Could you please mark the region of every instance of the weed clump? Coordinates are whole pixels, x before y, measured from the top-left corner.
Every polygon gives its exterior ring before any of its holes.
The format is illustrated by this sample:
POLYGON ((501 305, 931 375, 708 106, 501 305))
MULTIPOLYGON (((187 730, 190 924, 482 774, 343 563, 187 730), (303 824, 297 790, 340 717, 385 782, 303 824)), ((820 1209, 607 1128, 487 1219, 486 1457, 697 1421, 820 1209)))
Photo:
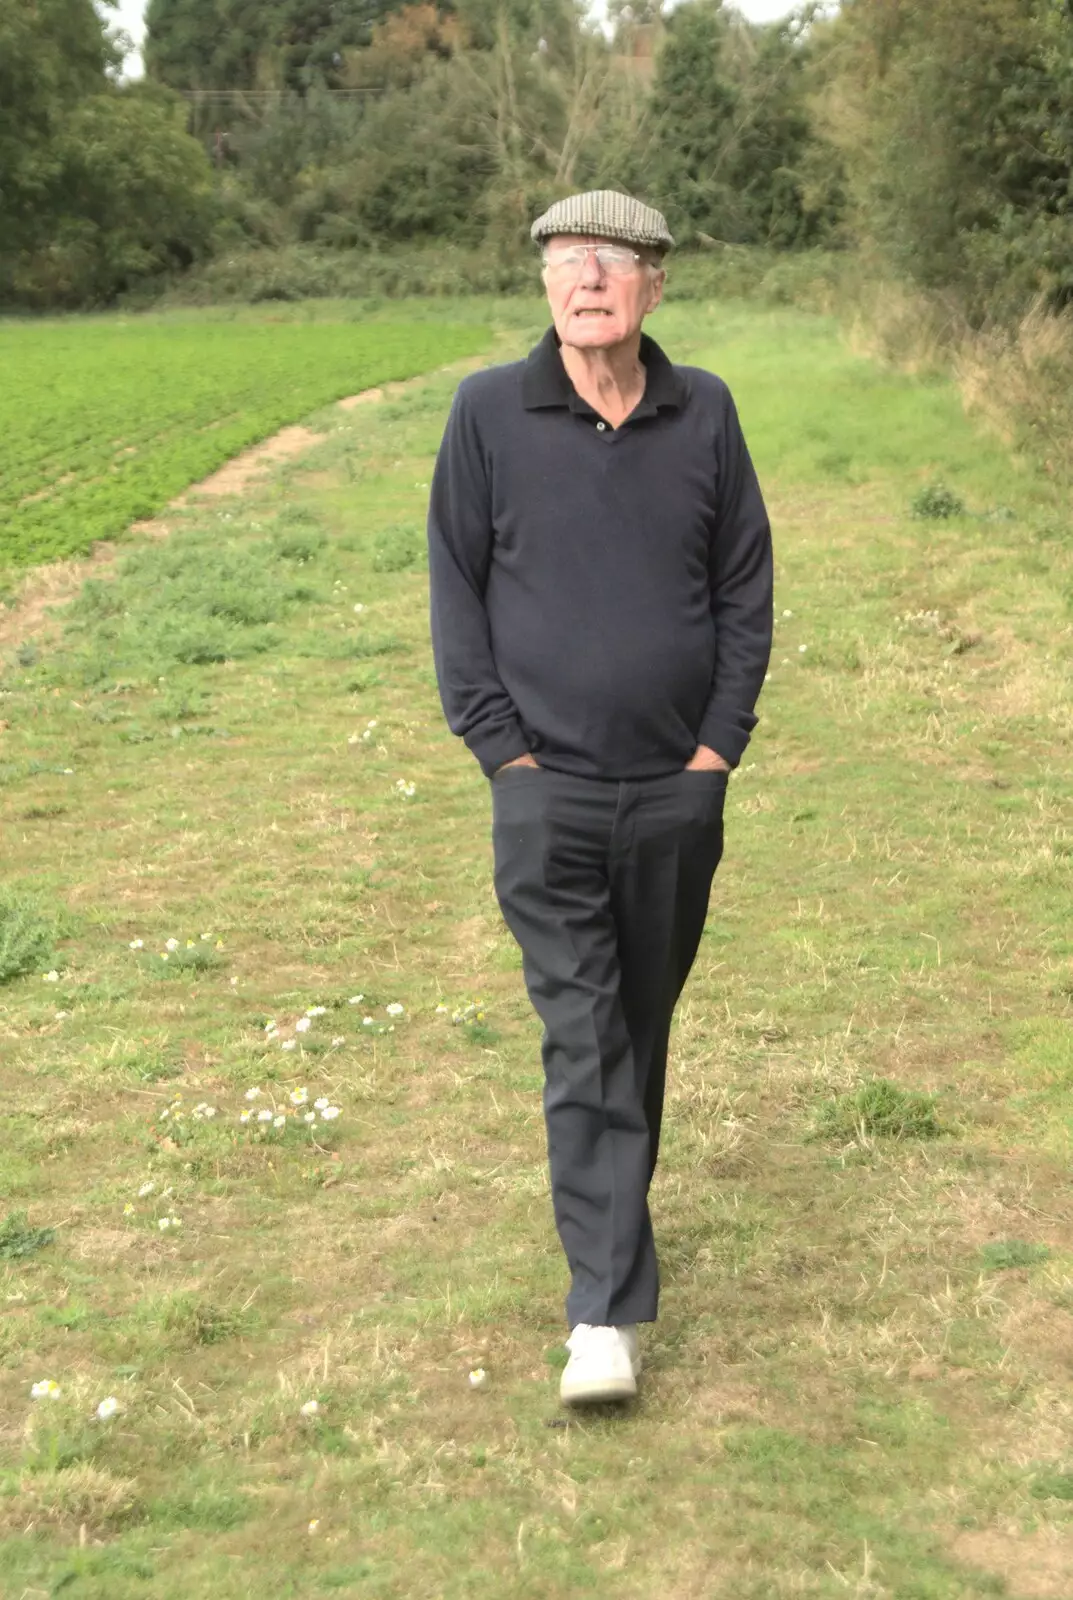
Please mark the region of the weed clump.
POLYGON ((914 518, 926 520, 944 520, 964 514, 966 510, 965 504, 955 492, 939 481, 925 487, 918 492, 911 503, 911 513, 914 518))
POLYGON ((812 1139, 838 1139, 844 1142, 883 1138, 899 1140, 937 1138, 945 1131, 938 1116, 935 1095, 905 1089, 887 1080, 874 1078, 820 1105, 811 1135, 812 1139))
POLYGON ((32 897, 17 892, 0 889, 0 984, 48 966, 55 930, 32 897))
POLYGON ((173 978, 187 974, 200 974, 218 969, 224 965, 224 958, 213 948, 203 942, 188 942, 186 948, 177 948, 169 953, 166 966, 162 964, 154 968, 158 976, 173 978))
POLYGON ((0 1259, 21 1259, 29 1256, 51 1243, 55 1236, 55 1230, 50 1227, 37 1228, 27 1226, 27 1214, 24 1209, 10 1213, 0 1225, 0 1259))
POLYGON ((161 1325, 165 1332, 180 1342, 191 1346, 215 1344, 234 1336, 242 1330, 244 1321, 240 1313, 197 1298, 192 1294, 180 1292, 169 1297, 162 1310, 161 1325))
POLYGON ((1050 1256, 1050 1248, 1044 1244, 1013 1239, 1004 1241, 996 1241, 983 1246, 979 1253, 985 1270, 996 1271, 1029 1266, 1050 1256))
POLYGON ((1030 1487, 1030 1492, 1033 1498, 1042 1499, 1052 1498, 1067 1501, 1073 1500, 1073 1472, 1049 1471, 1041 1474, 1035 1478, 1030 1487))
POLYGON ((380 574, 413 570, 422 566, 426 557, 426 546, 422 530, 414 523, 403 523, 384 530, 375 541, 372 560, 372 569, 380 574))

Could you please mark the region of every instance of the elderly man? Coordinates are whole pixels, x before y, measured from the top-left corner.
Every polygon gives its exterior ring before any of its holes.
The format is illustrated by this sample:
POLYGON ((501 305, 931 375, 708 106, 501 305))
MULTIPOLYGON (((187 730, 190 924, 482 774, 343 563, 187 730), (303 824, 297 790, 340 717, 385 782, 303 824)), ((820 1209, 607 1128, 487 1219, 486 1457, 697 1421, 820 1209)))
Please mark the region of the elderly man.
POLYGON ((641 1366, 636 1325, 657 1316, 658 1270, 647 1196, 657 1160, 671 1015, 697 952, 722 843, 726 782, 750 738, 771 645, 772 555, 767 515, 729 390, 709 371, 674 365, 641 326, 663 297, 663 254, 674 243, 661 213, 627 196, 600 190, 559 201, 533 224, 553 325, 526 360, 473 374, 457 389, 432 482, 428 529, 434 658, 445 715, 491 781, 495 888, 504 919, 520 946, 528 994, 543 1024, 544 1102, 553 1208, 569 1270, 567 1362, 559 1391, 565 1404, 632 1397, 641 1366))

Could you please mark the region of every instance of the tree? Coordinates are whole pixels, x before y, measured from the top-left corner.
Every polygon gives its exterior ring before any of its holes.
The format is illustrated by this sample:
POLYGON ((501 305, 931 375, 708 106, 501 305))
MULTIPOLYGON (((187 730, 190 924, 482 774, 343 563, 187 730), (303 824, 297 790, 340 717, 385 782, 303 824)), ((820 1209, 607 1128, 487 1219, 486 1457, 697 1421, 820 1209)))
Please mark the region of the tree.
POLYGON ((824 105, 828 126, 842 149, 854 196, 858 237, 877 248, 893 269, 929 289, 956 289, 973 319, 1012 314, 1041 290, 1059 305, 1073 296, 1073 25, 1058 0, 853 0, 831 31, 824 105))
POLYGON ((42 207, 46 205, 57 171, 56 133, 70 104, 107 86, 106 70, 119 60, 91 0, 7 0, 0 12, 0 251, 9 256, 35 237, 42 207))
POLYGON ((369 43, 374 25, 395 7, 396 0, 149 0, 145 52, 146 71, 150 79, 181 90, 285 88, 302 91, 315 84, 336 88, 344 81, 347 52, 369 43))
POLYGON ((692 0, 671 14, 666 41, 657 61, 652 100, 653 132, 653 178, 656 189, 681 225, 683 241, 708 237, 731 243, 761 243, 786 249, 812 242, 832 226, 839 203, 835 185, 817 185, 805 71, 809 51, 798 17, 794 25, 754 28, 722 8, 721 0, 692 0))
POLYGON ((200 146, 185 134, 175 108, 147 91, 119 87, 112 78, 121 58, 91 0, 10 0, 0 15, 0 296, 43 305, 105 300, 138 278, 191 259, 207 247, 211 224, 208 165, 200 146))
POLYGON ((166 270, 187 267, 210 249, 213 214, 210 170, 201 146, 184 132, 185 108, 136 90, 87 96, 76 105, 64 124, 59 143, 60 166, 53 193, 49 237, 27 260, 23 275, 39 299, 68 304, 107 303, 115 294, 166 270))
POLYGON ((738 96, 721 67, 728 26, 720 0, 695 0, 672 13, 668 35, 657 62, 651 107, 657 142, 653 175, 655 193, 682 219, 679 231, 687 239, 702 233, 720 238, 733 237, 738 232, 726 165, 738 96))

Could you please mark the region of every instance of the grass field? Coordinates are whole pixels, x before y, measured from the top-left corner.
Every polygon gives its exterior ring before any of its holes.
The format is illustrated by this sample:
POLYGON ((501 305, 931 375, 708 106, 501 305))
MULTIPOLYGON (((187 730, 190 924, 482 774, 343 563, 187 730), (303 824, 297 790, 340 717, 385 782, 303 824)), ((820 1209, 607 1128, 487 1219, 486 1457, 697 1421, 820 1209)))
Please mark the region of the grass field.
MULTIPOLYGON (((537 1024, 491 893, 487 784, 442 724, 428 650, 422 524, 430 467, 455 379, 440 373, 331 430, 315 453, 238 503, 180 512, 169 539, 132 545, 113 580, 87 586, 56 643, 23 644, 2 667, 0 791, 9 969, 23 950, 30 970, 0 986, 0 1461, 0 1595, 172 1600, 352 1596, 374 1599, 771 1600, 798 1596, 938 1600, 1073 1595, 1073 918, 1073 624, 1068 513, 1052 487, 971 429, 946 386, 909 382, 854 357, 824 320, 714 304, 662 311, 652 329, 677 358, 709 364, 732 382, 770 503, 777 547, 777 641, 756 735, 727 798, 727 846, 703 943, 674 1031, 664 1150, 652 1197, 664 1288, 639 1402, 619 1413, 566 1416, 557 1403, 565 1281, 545 1179, 537 1024), (968 509, 943 521, 911 516, 942 482, 968 509), (321 1096, 341 1115, 303 1121, 321 1096)), ((506 329, 500 348, 523 350, 543 325, 538 306, 469 308, 506 329)))
POLYGON ((389 380, 403 379, 483 347, 479 328, 353 321, 355 311, 335 306, 297 320, 294 308, 245 315, 69 318, 52 322, 0 323, 0 369, 5 375, 0 401, 0 569, 86 552, 95 540, 116 537, 133 521, 155 515, 174 496, 243 448, 320 405, 389 380))

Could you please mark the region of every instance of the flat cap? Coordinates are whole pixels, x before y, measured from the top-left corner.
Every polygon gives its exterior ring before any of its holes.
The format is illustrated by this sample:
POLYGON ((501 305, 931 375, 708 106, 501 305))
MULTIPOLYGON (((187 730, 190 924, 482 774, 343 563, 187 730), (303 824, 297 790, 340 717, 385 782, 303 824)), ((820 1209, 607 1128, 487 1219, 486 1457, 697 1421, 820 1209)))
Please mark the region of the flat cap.
POLYGON ((659 211, 623 193, 609 190, 598 190, 577 194, 556 202, 533 223, 530 236, 538 243, 554 235, 592 236, 665 249, 675 244, 665 219, 659 211))

